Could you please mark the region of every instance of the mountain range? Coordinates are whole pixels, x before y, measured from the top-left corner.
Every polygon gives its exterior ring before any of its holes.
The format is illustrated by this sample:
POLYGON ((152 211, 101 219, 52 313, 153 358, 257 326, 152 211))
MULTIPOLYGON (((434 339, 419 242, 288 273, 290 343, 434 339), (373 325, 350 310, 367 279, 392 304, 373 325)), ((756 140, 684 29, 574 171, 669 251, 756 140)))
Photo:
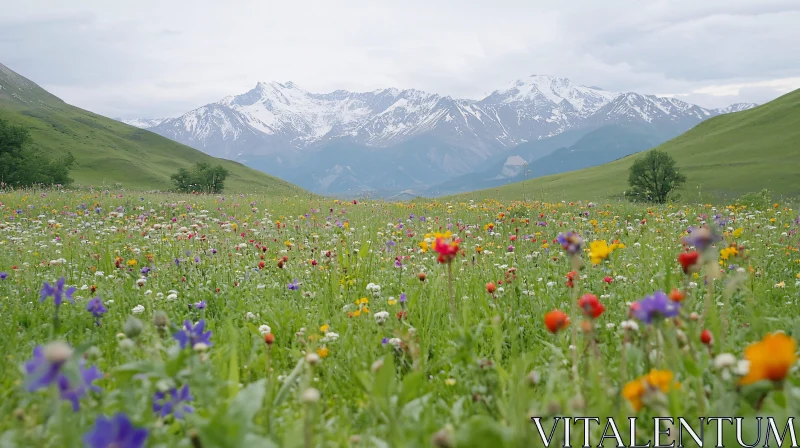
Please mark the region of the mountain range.
POLYGON ((655 146, 682 133, 713 116, 753 108, 755 104, 737 104, 721 109, 708 109, 673 98, 627 92, 623 93, 578 85, 564 78, 535 75, 512 83, 477 100, 458 99, 417 90, 382 89, 371 92, 336 91, 322 94, 310 93, 291 82, 261 82, 244 94, 229 96, 174 118, 121 120, 218 157, 233 160, 282 178, 317 193, 348 194, 370 193, 381 196, 404 194, 445 194, 483 187, 595 165, 655 146))

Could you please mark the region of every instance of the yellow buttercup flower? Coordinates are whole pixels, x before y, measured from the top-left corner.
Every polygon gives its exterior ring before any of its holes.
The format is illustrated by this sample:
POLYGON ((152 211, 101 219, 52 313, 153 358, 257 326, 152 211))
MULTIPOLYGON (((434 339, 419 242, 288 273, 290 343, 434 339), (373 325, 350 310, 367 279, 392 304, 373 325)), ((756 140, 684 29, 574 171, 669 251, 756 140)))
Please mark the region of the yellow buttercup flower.
POLYGON ((600 241, 595 241, 590 244, 590 258, 592 264, 599 264, 603 260, 607 258, 612 253, 613 249, 609 246, 605 240, 598 240, 600 241))

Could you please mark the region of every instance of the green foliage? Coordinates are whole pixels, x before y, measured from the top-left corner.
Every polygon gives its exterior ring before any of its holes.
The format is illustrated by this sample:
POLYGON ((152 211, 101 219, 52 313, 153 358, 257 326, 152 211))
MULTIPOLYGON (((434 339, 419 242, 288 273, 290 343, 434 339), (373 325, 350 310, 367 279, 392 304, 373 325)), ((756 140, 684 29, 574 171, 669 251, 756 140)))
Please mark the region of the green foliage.
POLYGON ((635 201, 643 201, 659 203, 665 203, 672 192, 686 182, 686 177, 679 170, 674 159, 668 154, 659 150, 649 151, 643 156, 636 159, 629 169, 628 183, 631 189, 626 193, 627 197, 635 201))
POLYGON ((173 174, 171 178, 177 192, 188 193, 193 192, 216 193, 221 193, 224 188, 224 182, 230 172, 221 165, 212 166, 207 163, 197 163, 191 171, 184 168, 180 168, 177 173, 173 174))
POLYGON ((29 129, 23 126, 14 125, 0 118, 0 183, 6 184, 17 187, 22 187, 34 185, 69 185, 72 181, 68 174, 75 161, 70 151, 58 158, 51 158, 42 150, 31 146, 32 139, 29 129))
POLYGON ((769 207, 772 203, 772 196, 768 189, 763 189, 757 193, 748 193, 740 197, 737 201, 740 204, 749 206, 757 209, 761 209, 769 207))

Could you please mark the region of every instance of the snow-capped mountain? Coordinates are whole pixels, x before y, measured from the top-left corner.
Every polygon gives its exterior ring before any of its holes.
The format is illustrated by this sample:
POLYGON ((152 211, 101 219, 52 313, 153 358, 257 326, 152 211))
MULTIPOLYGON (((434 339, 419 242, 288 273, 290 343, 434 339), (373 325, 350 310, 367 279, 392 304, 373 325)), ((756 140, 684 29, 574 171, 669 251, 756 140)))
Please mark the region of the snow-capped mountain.
MULTIPOLYGON (((147 129, 215 156, 237 160, 253 167, 295 182, 313 191, 334 192, 338 189, 416 189, 482 168, 482 164, 520 144, 545 139, 572 130, 589 130, 612 124, 642 123, 648 125, 656 134, 672 138, 711 116, 752 107, 748 105, 734 105, 722 110, 705 109, 676 99, 631 93, 610 92, 599 88, 577 85, 565 78, 535 75, 514 82, 477 100, 458 99, 417 90, 382 89, 370 92, 352 92, 341 90, 323 94, 308 92, 291 82, 260 82, 251 90, 201 107, 176 118, 149 120, 125 120, 130 124, 147 129), (434 168, 429 174, 421 165, 434 168)), ((521 160, 511 159, 507 170, 516 172, 521 160)))
POLYGON ((758 106, 758 104, 752 103, 736 103, 731 105, 724 108, 715 109, 715 111, 721 114, 731 113, 738 112, 746 110, 751 109, 758 106))
POLYGON ((116 120, 132 126, 144 129, 148 129, 158 125, 165 121, 165 118, 151 119, 144 118, 134 119, 125 119, 119 118, 116 120))

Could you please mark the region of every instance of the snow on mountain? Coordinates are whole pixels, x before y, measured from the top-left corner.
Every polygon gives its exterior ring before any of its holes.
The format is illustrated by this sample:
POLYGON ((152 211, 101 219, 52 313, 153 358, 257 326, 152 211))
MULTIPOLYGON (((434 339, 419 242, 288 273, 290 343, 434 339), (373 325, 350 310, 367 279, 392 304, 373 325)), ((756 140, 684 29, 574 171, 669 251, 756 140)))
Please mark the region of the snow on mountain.
POLYGON ((759 105, 755 103, 736 103, 729 106, 723 108, 715 109, 715 111, 719 114, 733 113, 751 109, 759 105))
POLYGON ((147 129, 158 125, 167 120, 162 118, 158 119, 149 119, 145 118, 141 119, 126 119, 118 118, 117 121, 133 126, 144 129, 147 129))
MULTIPOLYGON (((472 172, 488 159, 522 143, 549 138, 569 130, 592 129, 608 124, 641 123, 650 125, 661 135, 673 137, 714 115, 749 108, 753 105, 733 105, 728 108, 710 110, 675 99, 634 93, 620 93, 575 84, 565 78, 533 75, 508 84, 478 100, 458 99, 417 90, 382 89, 369 92, 336 91, 322 94, 308 92, 292 82, 260 82, 251 90, 198 108, 176 118, 148 120, 122 120, 201 150, 214 156, 237 160, 271 174, 291 176, 304 173, 297 182, 315 178, 312 186, 302 185, 320 191, 343 187, 347 182, 354 188, 371 188, 362 181, 370 170, 349 170, 355 164, 347 158, 384 161, 386 171, 393 165, 409 167, 408 159, 431 167, 430 176, 442 173, 451 176, 472 172), (329 158, 317 155, 329 145, 343 145, 351 149, 332 164, 329 158), (377 157, 376 152, 389 152, 387 157, 377 157)), ((392 184, 402 183, 402 169, 393 173, 392 184)), ((509 160, 508 172, 520 170, 516 160, 509 160)), ((423 176, 414 176, 414 188, 427 181, 423 176)))

